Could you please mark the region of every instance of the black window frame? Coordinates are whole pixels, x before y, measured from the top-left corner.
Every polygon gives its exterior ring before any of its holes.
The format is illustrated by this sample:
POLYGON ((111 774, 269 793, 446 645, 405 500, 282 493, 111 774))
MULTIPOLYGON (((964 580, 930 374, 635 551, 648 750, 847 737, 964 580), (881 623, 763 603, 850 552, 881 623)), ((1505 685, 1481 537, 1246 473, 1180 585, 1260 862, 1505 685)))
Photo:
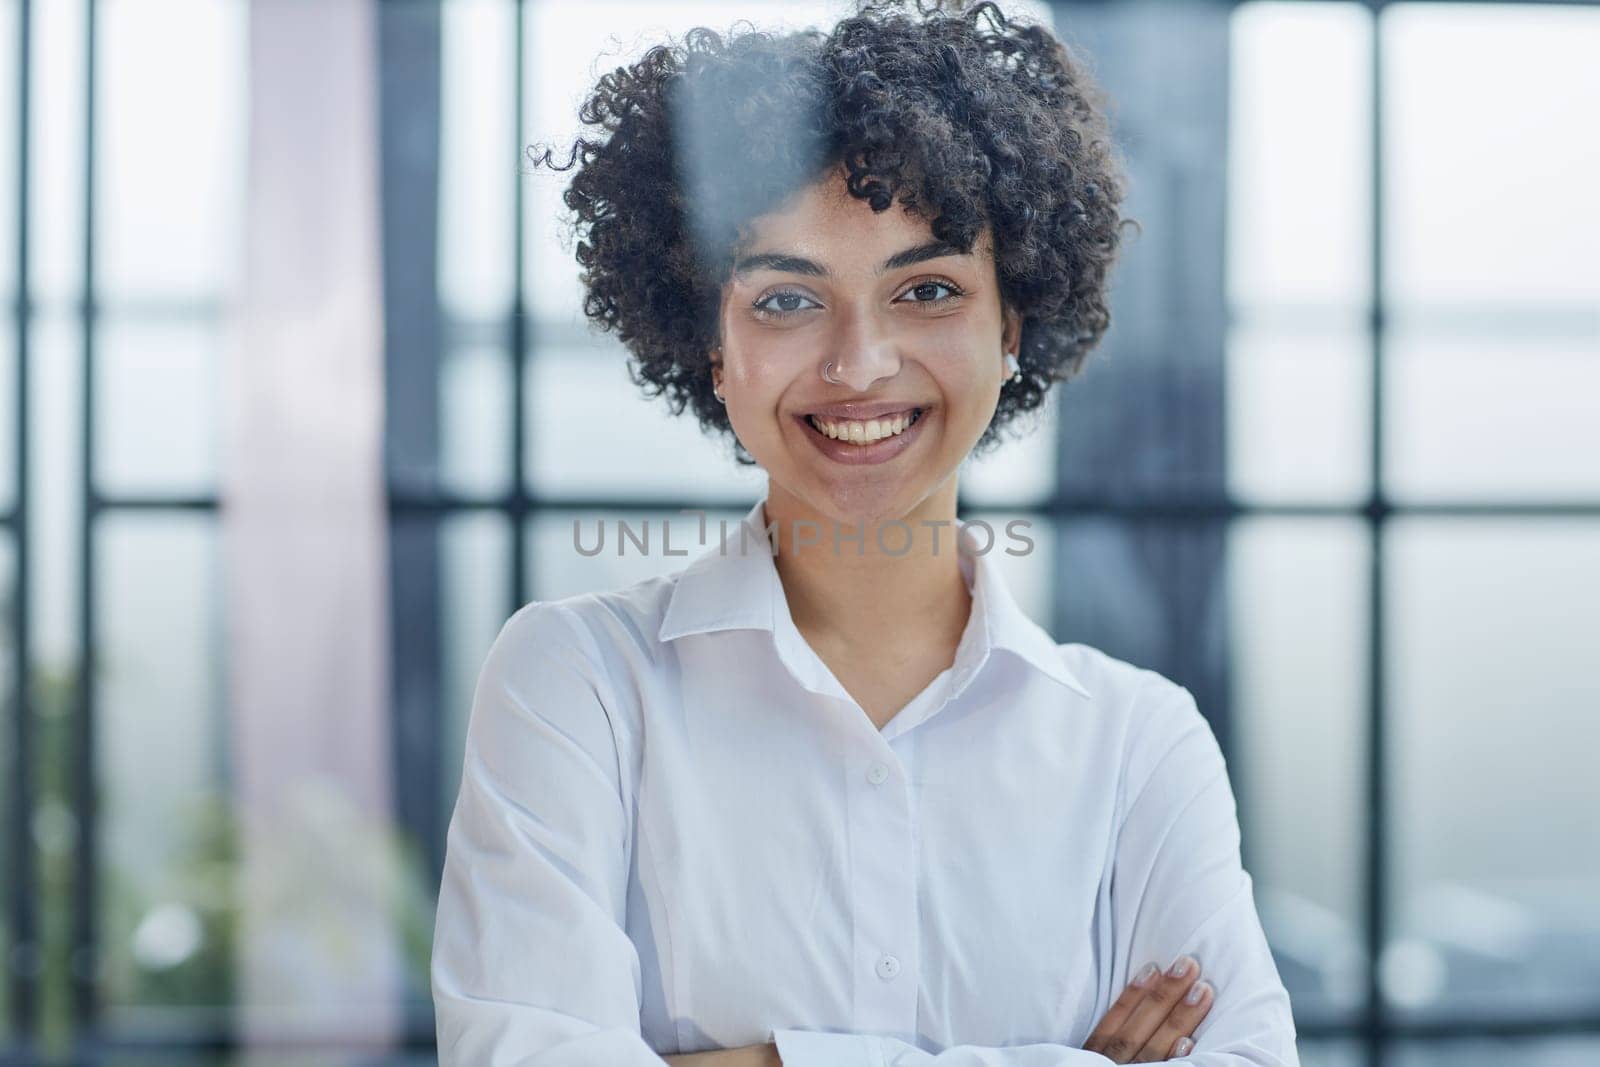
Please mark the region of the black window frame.
MULTIPOLYGON (((1136 523, 1233 522, 1265 515, 1360 520, 1368 541, 1365 748, 1363 767, 1366 1003, 1355 1017, 1302 1023, 1302 1040, 1354 1043, 1369 1064, 1381 1064, 1399 1041, 1435 1042, 1475 1037, 1525 1038, 1600 1034, 1600 1012, 1504 1019, 1460 1018, 1417 1024, 1392 1017, 1380 990, 1378 965, 1391 923, 1388 902, 1392 816, 1387 775, 1390 733, 1385 639, 1389 620, 1386 531, 1395 518, 1600 518, 1600 501, 1415 502, 1393 499, 1386 489, 1383 372, 1388 329, 1384 271, 1383 37, 1378 22, 1386 7, 1427 5, 1438 0, 1346 0, 1366 9, 1373 21, 1370 74, 1371 301, 1366 326, 1371 355, 1369 494, 1351 504, 1295 505, 1240 501, 1225 493, 1173 502, 1057 492, 1035 505, 1012 507, 1016 514, 1049 523, 1103 515, 1136 523)), ((87 0, 86 57, 83 272, 77 312, 83 365, 78 493, 84 521, 77 548, 80 593, 76 623, 82 658, 70 713, 71 807, 78 829, 73 849, 68 956, 73 1054, 82 1057, 113 1051, 226 1052, 240 1046, 229 1028, 200 1031, 191 1038, 101 1033, 95 983, 99 903, 94 770, 96 741, 95 626, 96 529, 101 518, 135 511, 217 513, 217 497, 102 494, 94 484, 97 297, 95 223, 97 1, 87 0)), ((32 837, 38 776, 33 765, 40 695, 31 671, 29 417, 31 325, 36 309, 29 286, 32 120, 31 0, 14 0, 18 19, 16 143, 17 288, 13 295, 15 500, 0 520, 16 547, 11 660, 16 687, 7 696, 0 728, 9 731, 7 854, 14 863, 2 889, 11 927, 6 964, 11 1043, 0 1047, 0 1060, 44 1053, 36 1044, 41 1000, 38 868, 32 837)), ((553 511, 613 511, 666 516, 685 508, 744 509, 744 502, 712 499, 660 500, 549 495, 527 489, 527 371, 540 339, 524 301, 527 262, 524 185, 519 176, 513 195, 513 306, 503 323, 444 325, 445 332, 471 330, 501 333, 513 357, 511 488, 491 499, 392 487, 389 500, 391 521, 486 512, 501 517, 512 529, 506 614, 523 604, 535 577, 526 534, 533 519, 553 511)), ((516 10, 515 127, 509 142, 520 147, 524 126, 527 10, 536 0, 504 0, 516 10)), ((420 1054, 434 1049, 432 1016, 412 1020, 404 1048, 420 1054)), ((443 856, 442 826, 436 820, 421 827, 434 876, 443 856)), ((1545 0, 1545 4, 1600 7, 1600 0, 1545 0)), ((1464 0, 1514 8, 1521 0, 1464 0)), ((1055 1, 1057 21, 1078 6, 1055 1)), ((434 7, 451 0, 416 0, 434 7)), ((1240 0, 1218 0, 1231 10, 1240 0)))

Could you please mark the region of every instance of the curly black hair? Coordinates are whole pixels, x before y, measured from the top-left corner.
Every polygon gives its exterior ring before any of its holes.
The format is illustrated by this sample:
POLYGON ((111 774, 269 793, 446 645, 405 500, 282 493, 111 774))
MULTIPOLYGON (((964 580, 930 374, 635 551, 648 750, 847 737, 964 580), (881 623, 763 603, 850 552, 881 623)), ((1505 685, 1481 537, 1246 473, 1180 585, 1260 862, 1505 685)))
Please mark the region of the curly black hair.
POLYGON ((971 454, 984 454, 1010 420, 1041 405, 1051 384, 1073 376, 1110 325, 1106 289, 1125 220, 1118 213, 1127 186, 1122 157, 1110 136, 1107 98, 1069 49, 1045 28, 1008 19, 995 3, 921 0, 909 14, 904 0, 858 0, 856 10, 826 34, 814 28, 775 36, 742 20, 725 36, 701 25, 601 77, 579 111, 580 120, 606 136, 578 137, 564 166, 552 163, 550 148, 529 147, 532 161, 562 172, 582 161, 562 196, 572 213, 587 317, 627 346, 630 379, 652 397, 666 393, 674 416, 692 404, 702 429, 732 437, 736 462, 753 465, 714 394, 709 353, 719 345, 721 293, 753 221, 832 170, 844 167, 848 192, 881 213, 895 203, 929 223, 934 237, 968 253, 985 225, 990 227, 1002 303, 1022 316, 1021 380, 1006 380, 993 418, 971 454))

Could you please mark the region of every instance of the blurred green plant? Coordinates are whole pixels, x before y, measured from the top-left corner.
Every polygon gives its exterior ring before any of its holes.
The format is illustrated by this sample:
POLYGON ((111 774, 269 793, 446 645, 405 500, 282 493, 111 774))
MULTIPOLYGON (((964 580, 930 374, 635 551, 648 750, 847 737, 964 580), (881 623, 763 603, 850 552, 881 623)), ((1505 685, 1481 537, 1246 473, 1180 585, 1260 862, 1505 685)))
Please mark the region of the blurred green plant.
MULTIPOLYGON (((101 944, 98 984, 101 1003, 182 1009, 225 1025, 239 997, 247 888, 255 920, 266 916, 302 926, 315 942, 336 946, 349 933, 338 925, 339 907, 358 901, 380 906, 402 961, 405 1005, 430 999, 428 979, 436 888, 422 848, 414 835, 390 822, 362 817, 337 788, 313 781, 286 785, 285 819, 248 843, 232 795, 225 790, 190 796, 175 817, 171 835, 161 844, 176 843, 174 858, 154 879, 137 877, 102 851, 98 894, 101 944), (267 872, 254 887, 242 885, 247 847, 255 850, 254 870, 267 872), (322 886, 328 899, 307 896, 307 885, 322 886)), ((79 843, 71 802, 71 713, 76 692, 77 673, 43 667, 35 670, 35 807, 34 844, 38 858, 36 892, 42 954, 39 1040, 46 1056, 67 1056, 71 1040, 71 919, 74 852, 79 843)))
POLYGON ((102 909, 103 931, 101 985, 102 998, 109 1003, 208 1006, 230 1005, 235 1000, 235 956, 238 907, 234 882, 238 863, 238 831, 224 795, 204 794, 190 798, 172 831, 172 840, 178 843, 178 858, 153 885, 141 884, 116 863, 102 864, 102 909))
MULTIPOLYGON (((39 847, 37 853, 35 892, 41 962, 39 997, 39 1041, 49 1055, 66 1055, 71 1033, 69 972, 71 936, 72 849, 39 847)), ((42 665, 34 670, 31 680, 36 712, 34 723, 35 750, 30 755, 35 777, 34 803, 37 809, 53 803, 70 811, 70 733, 72 702, 77 691, 77 671, 42 665)))

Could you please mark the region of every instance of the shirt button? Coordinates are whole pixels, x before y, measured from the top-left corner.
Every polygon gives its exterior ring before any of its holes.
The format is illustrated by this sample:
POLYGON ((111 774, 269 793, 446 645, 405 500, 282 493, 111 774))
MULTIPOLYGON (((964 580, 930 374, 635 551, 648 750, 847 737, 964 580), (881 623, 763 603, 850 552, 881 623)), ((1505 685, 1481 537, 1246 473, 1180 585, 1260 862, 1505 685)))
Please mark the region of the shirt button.
POLYGON ((877 975, 886 980, 892 979, 897 976, 900 971, 900 961, 893 954, 884 954, 878 961, 876 967, 877 975))
POLYGON ((867 773, 867 780, 874 785, 880 785, 889 777, 889 770, 887 766, 880 762, 875 762, 871 766, 867 773))

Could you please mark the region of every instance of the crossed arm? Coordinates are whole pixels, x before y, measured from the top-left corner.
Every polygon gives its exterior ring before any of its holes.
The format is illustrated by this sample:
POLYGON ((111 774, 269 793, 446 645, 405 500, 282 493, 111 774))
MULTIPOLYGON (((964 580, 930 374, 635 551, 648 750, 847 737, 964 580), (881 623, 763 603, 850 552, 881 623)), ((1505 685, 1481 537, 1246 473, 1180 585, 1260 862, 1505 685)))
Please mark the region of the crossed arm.
MULTIPOLYGON (((1164 973, 1152 963, 1143 968, 1135 982, 1129 984, 1092 1031, 1083 1048, 1103 1054, 1116 1064, 1156 1062, 1185 1056, 1195 1047, 1191 1035, 1210 1010, 1215 995, 1208 982, 1202 980, 1196 961, 1185 954, 1164 973)), ((664 1057, 671 1067, 781 1067, 782 1059, 775 1042, 664 1057)))
POLYGON ((664 1056, 665 1062, 673 1067, 783 1067, 776 1043, 769 1042, 764 1044, 745 1046, 740 1048, 664 1056))
POLYGON ((1236 807, 1220 749, 1187 690, 1157 679, 1148 714, 1131 749, 1125 776, 1130 792, 1115 852, 1112 889, 1113 979, 1124 991, 1082 1047, 1046 1043, 998 1048, 962 1045, 931 1053, 897 1040, 872 1035, 778 1031, 772 1043, 666 1060, 675 1067, 1007 1067, 1075 1067, 1160 1060, 1197 1067, 1298 1067, 1293 1018, 1255 910, 1251 877, 1241 867, 1236 807), (1129 993, 1131 973, 1147 961, 1165 961, 1180 955, 1193 956, 1207 985, 1204 1017, 1191 1029, 1157 1029, 1153 1017, 1184 1018, 1180 992, 1199 982, 1160 976, 1147 995, 1129 993), (1196 1043, 1182 1056, 1169 1056, 1170 1040, 1163 1038, 1152 1047, 1143 1035, 1152 1031, 1165 1034, 1192 1033, 1196 1043))

